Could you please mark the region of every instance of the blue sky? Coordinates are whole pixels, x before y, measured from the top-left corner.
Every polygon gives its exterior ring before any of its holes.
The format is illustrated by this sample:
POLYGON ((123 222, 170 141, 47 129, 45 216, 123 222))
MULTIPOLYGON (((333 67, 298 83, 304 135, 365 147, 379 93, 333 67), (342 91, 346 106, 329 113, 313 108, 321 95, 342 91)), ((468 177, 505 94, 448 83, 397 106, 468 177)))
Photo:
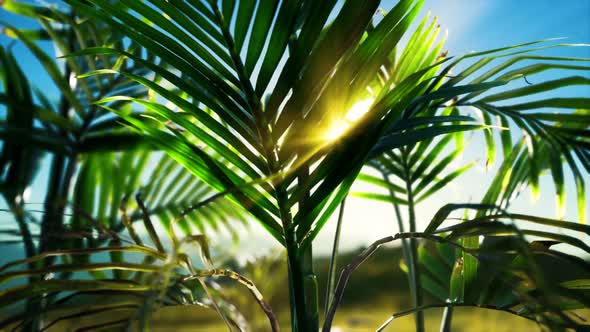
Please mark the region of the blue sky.
MULTIPOLYGON (((590 1, 584 0, 570 0, 564 1, 540 0, 427 0, 424 7, 432 10, 433 14, 439 16, 442 26, 448 28, 449 32, 448 48, 454 52, 466 52, 473 49, 480 50, 538 39, 553 37, 568 37, 571 42, 589 42, 590 32, 590 1)), ((590 51, 585 51, 586 55, 590 55, 590 51)), ((395 3, 389 0, 385 3, 395 3)))
MULTIPOLYGON (((580 0, 557 1, 551 0, 425 0, 423 15, 429 8, 434 16, 438 16, 442 28, 448 30, 449 34, 445 49, 449 49, 450 55, 457 55, 476 50, 477 51, 551 37, 567 37, 567 43, 590 43, 590 0, 580 0)), ((388 234, 396 232, 392 209, 383 203, 371 202, 353 198, 349 200, 341 244, 348 248, 362 246, 388 234)), ((493 169, 486 171, 483 165, 484 161, 480 161, 475 168, 435 197, 425 202, 418 211, 418 218, 420 225, 424 225, 438 208, 449 201, 477 201, 493 173, 493 169)), ((533 214, 555 216, 554 189, 549 179, 545 178, 541 181, 541 199, 533 205, 527 192, 518 199, 513 206, 516 211, 533 214)), ((35 84, 44 91, 54 91, 48 78, 38 64, 22 45, 14 44, 13 49, 26 70, 34 79, 35 84)), ((330 249, 333 230, 335 222, 331 222, 318 239, 316 247, 320 253, 325 253, 330 249)), ((566 218, 572 220, 576 219, 575 195, 572 179, 568 177, 567 188, 568 200, 566 214, 566 218)), ((544 54, 584 57, 590 59, 590 48, 578 48, 551 50, 544 54)), ((477 158, 484 159, 483 152, 478 149, 481 143, 481 135, 474 135, 472 145, 465 154, 463 164, 477 158)), ((258 247, 272 247, 272 240, 254 227, 258 241, 247 241, 258 247)), ((566 91, 568 96, 590 96, 590 87, 569 89, 566 91)), ((21 26, 32 23, 19 21, 0 10, 0 19, 21 26)), ((47 173, 41 172, 36 183, 37 188, 47 182, 47 173)), ((550 73, 529 78, 532 82, 552 77, 550 73)), ((382 4, 385 10, 391 8, 397 1, 387 0, 382 4)), ((0 35, 0 44, 6 46, 13 41, 0 35)), ((38 202, 43 198, 34 191, 30 201, 38 202)))

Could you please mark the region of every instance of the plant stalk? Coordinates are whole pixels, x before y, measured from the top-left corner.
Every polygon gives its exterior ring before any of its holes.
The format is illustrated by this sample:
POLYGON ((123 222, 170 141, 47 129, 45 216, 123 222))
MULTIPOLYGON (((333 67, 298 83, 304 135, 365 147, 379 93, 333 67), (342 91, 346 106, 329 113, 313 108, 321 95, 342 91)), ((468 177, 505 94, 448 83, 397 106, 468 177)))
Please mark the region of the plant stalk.
POLYGON ((312 254, 311 247, 303 251, 298 248, 294 240, 295 236, 293 234, 287 237, 288 273, 289 273, 291 317, 291 326, 293 332, 307 332, 319 330, 319 319, 317 301, 317 281, 312 268, 312 254))
POLYGON ((450 304, 449 306, 445 307, 441 324, 440 332, 450 332, 451 330, 452 324, 452 320, 453 308, 450 304))
POLYGON ((324 316, 327 316, 329 309, 334 297, 335 292, 336 280, 337 259, 338 253, 341 228, 343 220, 346 197, 345 197, 340 205, 339 215, 333 244, 333 248, 329 267, 327 285, 327 289, 325 305, 325 312, 324 316))
MULTIPOLYGON (((64 222, 64 215, 65 205, 71 180, 74 175, 76 164, 76 156, 69 157, 63 154, 55 154, 51 162, 50 175, 44 205, 44 214, 41 223, 41 230, 38 248, 39 253, 56 250, 61 241, 57 241, 54 237, 61 232, 64 222)), ((27 310, 31 315, 32 319, 24 325, 23 331, 37 331, 41 328, 43 317, 41 313, 44 309, 47 299, 43 296, 30 299, 27 303, 27 310)), ((62 94, 59 106, 59 113, 63 118, 68 118, 71 106, 67 98, 62 94)), ((70 82, 70 77, 73 74, 70 66, 66 62, 64 72, 64 77, 70 82)), ((53 257, 44 261, 45 266, 51 265, 53 261, 53 257)), ((64 128, 59 132, 63 137, 67 137, 68 133, 64 128)))
MULTIPOLYGON (((402 239, 402 251, 404 259, 408 266, 408 282, 410 286, 410 293, 413 294, 415 287, 413 279, 414 272, 414 268, 411 257, 412 253, 410 247, 409 241, 406 239, 402 239)), ((397 203, 392 202, 397 220, 398 228, 398 233, 405 233, 405 228, 400 209, 397 203)), ((389 179, 386 173, 382 170, 382 176, 385 182, 391 184, 389 179)), ((394 191, 391 189, 389 189, 389 193, 395 202, 396 195, 394 191)))
MULTIPOLYGON (((410 240, 410 263, 412 266, 409 271, 413 271, 412 276, 414 288, 412 293, 413 303, 414 307, 421 307, 423 304, 423 297, 420 278, 420 270, 418 260, 418 243, 416 239, 412 238, 410 240)), ((406 181, 406 186, 408 202, 408 219, 410 232, 416 232, 416 226, 415 207, 411 181, 406 181)), ((416 311, 415 316, 416 332, 425 332, 424 315, 423 311, 416 311)), ((407 148, 403 150, 404 171, 407 179, 411 179, 410 172, 410 167, 407 161, 407 156, 410 149, 407 148)))

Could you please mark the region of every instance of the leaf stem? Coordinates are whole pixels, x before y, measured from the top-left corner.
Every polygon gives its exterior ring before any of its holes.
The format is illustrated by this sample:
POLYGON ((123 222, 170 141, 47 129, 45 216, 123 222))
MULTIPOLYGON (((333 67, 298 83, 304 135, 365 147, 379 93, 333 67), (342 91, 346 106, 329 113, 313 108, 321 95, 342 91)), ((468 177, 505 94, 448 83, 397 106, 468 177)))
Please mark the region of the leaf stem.
POLYGON ((330 262, 328 274, 327 285, 327 291, 325 305, 325 316, 327 316, 329 308, 333 300, 335 292, 335 281, 337 265, 338 253, 339 242, 340 240, 341 228, 343 221, 344 212, 346 200, 346 195, 340 204, 340 209, 333 243, 333 247, 330 262))
MULTIPOLYGON (((409 242, 405 237, 402 241, 402 248, 404 259, 408 266, 409 271, 408 276, 411 294, 415 293, 414 292, 415 286, 413 277, 414 273, 414 267, 412 263, 412 254, 409 242)), ((390 197, 392 198, 392 203, 396 216, 398 227, 400 233, 405 233, 405 228, 399 206, 396 202, 395 204, 396 198, 395 192, 390 187, 389 190, 390 197)), ((389 178, 383 169, 381 170, 382 176, 384 180, 387 184, 391 184, 389 178)))
POLYGON ((441 325, 440 332, 450 332, 452 327, 453 306, 451 305, 447 305, 449 306, 445 307, 442 319, 441 325))
MULTIPOLYGON (((420 278, 420 269, 418 263, 418 244, 416 239, 412 238, 410 240, 410 265, 411 279, 412 277, 414 287, 412 296, 415 308, 423 305, 423 297, 420 278)), ((408 163, 408 156, 411 148, 406 147, 402 149, 402 160, 406 179, 406 184, 408 208, 408 219, 410 232, 416 232, 416 227, 415 206, 412 188, 412 185, 410 173, 410 166, 408 163)), ((417 311, 415 316, 416 322, 416 332, 425 332, 424 319, 424 313, 421 311, 417 311)))

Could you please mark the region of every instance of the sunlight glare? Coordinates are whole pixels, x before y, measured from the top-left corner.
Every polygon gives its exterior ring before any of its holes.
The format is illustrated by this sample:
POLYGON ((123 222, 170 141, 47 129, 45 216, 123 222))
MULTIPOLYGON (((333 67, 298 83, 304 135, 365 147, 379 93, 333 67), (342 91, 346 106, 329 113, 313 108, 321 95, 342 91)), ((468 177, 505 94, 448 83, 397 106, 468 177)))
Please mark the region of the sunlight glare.
POLYGON ((325 137, 326 139, 331 141, 336 139, 343 135, 349 127, 350 126, 346 121, 342 120, 337 120, 339 121, 335 121, 331 128, 328 129, 325 133, 325 137))
POLYGON ((354 122, 360 119, 364 114, 368 112, 370 108, 374 101, 374 98, 367 98, 369 99, 362 100, 355 103, 350 109, 347 113, 345 117, 347 121, 354 122))
POLYGON ((336 120, 329 129, 326 130, 323 135, 324 139, 331 141, 335 140, 342 136, 351 126, 355 122, 359 120, 363 115, 369 111, 374 101, 374 98, 368 98, 357 102, 351 107, 345 115, 343 119, 336 120))

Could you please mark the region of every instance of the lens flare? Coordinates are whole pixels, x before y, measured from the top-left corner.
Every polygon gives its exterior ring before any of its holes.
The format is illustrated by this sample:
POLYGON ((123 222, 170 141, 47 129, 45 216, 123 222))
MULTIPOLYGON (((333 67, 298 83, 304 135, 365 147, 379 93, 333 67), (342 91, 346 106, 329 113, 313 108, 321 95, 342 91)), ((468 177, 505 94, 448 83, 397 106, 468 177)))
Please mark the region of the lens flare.
POLYGON ((343 119, 336 120, 324 133, 324 138, 330 141, 335 140, 342 136, 350 127, 353 123, 359 120, 364 114, 368 112, 370 108, 374 101, 373 97, 368 99, 362 100, 355 103, 345 115, 343 119))
POLYGON ((364 114, 368 112, 370 108, 374 101, 373 97, 368 99, 362 100, 355 103, 346 114, 345 118, 346 118, 347 121, 354 122, 360 119, 364 114))
POLYGON ((346 121, 342 120, 336 120, 332 125, 325 133, 324 136, 327 140, 335 140, 344 134, 350 126, 346 121))

